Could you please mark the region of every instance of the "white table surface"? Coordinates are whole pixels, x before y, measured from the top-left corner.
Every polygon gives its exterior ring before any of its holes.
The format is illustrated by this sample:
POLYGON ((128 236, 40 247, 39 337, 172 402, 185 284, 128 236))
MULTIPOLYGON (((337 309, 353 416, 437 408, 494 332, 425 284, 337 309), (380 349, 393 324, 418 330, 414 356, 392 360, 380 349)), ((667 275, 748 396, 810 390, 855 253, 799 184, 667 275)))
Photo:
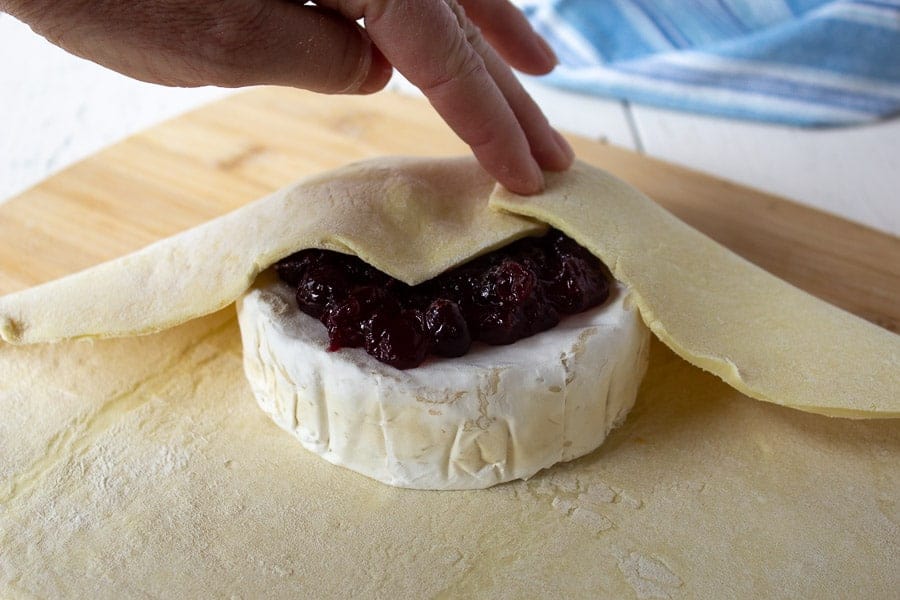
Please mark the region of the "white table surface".
MULTIPOLYGON (((549 88, 530 78, 525 83, 555 125, 562 130, 608 142, 832 212, 850 220, 900 236, 900 118, 866 127, 823 130, 807 130, 712 118, 574 94, 549 88)), ((0 13, 0 203, 70 164, 141 129, 232 92, 217 88, 173 89, 135 81, 68 54, 45 41, 10 16, 0 13)), ((415 93, 407 83, 395 78, 390 87, 405 93, 415 93)))

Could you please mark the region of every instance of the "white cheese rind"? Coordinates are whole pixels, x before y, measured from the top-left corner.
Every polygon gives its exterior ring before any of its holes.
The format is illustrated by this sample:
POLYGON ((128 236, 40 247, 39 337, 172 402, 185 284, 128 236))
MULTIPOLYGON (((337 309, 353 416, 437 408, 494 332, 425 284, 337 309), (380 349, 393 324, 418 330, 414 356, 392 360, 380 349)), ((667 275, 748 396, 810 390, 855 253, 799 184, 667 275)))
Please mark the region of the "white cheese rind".
POLYGON ((525 479, 558 462, 570 460, 594 450, 631 409, 648 361, 649 333, 623 286, 616 285, 604 306, 565 319, 553 329, 504 347, 476 344, 466 356, 450 359, 430 358, 418 368, 402 371, 381 363, 357 348, 327 353, 327 333, 319 322, 296 309, 291 289, 278 281, 264 279, 237 302, 244 352, 244 369, 258 402, 280 427, 294 434, 304 447, 330 461, 392 486, 420 489, 477 489, 516 479, 525 479))

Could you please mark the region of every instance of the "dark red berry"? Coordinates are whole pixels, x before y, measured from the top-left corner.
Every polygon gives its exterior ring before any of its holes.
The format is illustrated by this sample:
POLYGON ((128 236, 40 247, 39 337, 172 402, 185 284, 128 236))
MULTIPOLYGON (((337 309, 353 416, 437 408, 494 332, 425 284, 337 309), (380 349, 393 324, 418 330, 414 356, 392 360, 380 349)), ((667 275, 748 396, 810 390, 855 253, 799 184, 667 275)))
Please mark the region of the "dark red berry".
POLYGON ((364 285, 353 288, 349 295, 355 298, 359 303, 361 308, 360 317, 361 321, 366 320, 377 312, 388 312, 392 313, 397 312, 401 309, 401 305, 396 295, 392 294, 388 288, 371 285, 364 285))
POLYGON ((297 286, 296 297, 299 308, 308 314, 317 318, 321 317, 330 303, 342 301, 348 293, 349 281, 344 271, 332 265, 325 264, 308 267, 297 286))
POLYGON ((377 313, 368 320, 365 329, 365 348, 368 353, 380 361, 400 369, 407 369, 417 366, 423 362, 429 351, 428 338, 423 330, 421 315, 409 309, 393 314, 377 313))
POLYGON ((327 351, 335 351, 345 347, 359 347, 363 345, 364 340, 362 328, 360 323, 361 307, 359 301, 351 296, 341 302, 330 305, 322 317, 322 321, 327 330, 330 344, 327 351))
POLYGON ((416 287, 423 287, 432 298, 441 297, 452 300, 458 303, 473 298, 473 286, 483 272, 474 268, 470 265, 463 265, 441 275, 430 281, 424 283, 416 287))
POLYGON ((342 301, 329 304, 321 319, 328 331, 330 343, 329 350, 333 351, 345 347, 359 347, 364 345, 364 322, 377 312, 388 314, 399 312, 401 308, 395 297, 391 295, 383 288, 372 285, 354 287, 342 301))
POLYGON ((605 300, 609 292, 609 286, 599 264, 595 265, 581 257, 569 254, 558 258, 558 272, 547 284, 547 294, 556 310, 564 314, 574 314, 601 303, 605 300))
POLYGON ((438 298, 432 302, 424 312, 423 319, 425 331, 430 336, 432 352, 437 355, 447 357, 456 357, 464 355, 469 350, 472 340, 467 323, 459 306, 456 302, 443 298, 438 298))
POLYGON ((534 293, 537 280, 536 274, 515 260, 505 260, 501 263, 491 268, 484 274, 478 287, 477 302, 488 305, 507 305, 518 306, 525 303, 534 293))
POLYGON ((491 345, 505 345, 510 344, 528 335, 530 329, 520 307, 511 305, 499 305, 482 308, 476 315, 476 326, 478 333, 478 340, 491 345))
POLYGON ((296 287, 302 279, 308 267, 319 263, 318 256, 312 254, 317 251, 304 250, 291 255, 279 261, 275 265, 275 270, 280 279, 292 286, 296 287))
POLYGON ((530 331, 528 335, 532 335, 556 326, 560 320, 560 315, 551 302, 542 294, 521 308, 526 321, 529 325, 530 331))

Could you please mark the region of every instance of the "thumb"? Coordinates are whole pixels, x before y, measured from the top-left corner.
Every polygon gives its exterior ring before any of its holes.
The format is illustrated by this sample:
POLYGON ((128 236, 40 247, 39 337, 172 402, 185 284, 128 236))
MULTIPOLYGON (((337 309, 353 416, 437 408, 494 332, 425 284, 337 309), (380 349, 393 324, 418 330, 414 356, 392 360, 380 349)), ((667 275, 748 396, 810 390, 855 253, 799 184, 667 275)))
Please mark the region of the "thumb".
POLYGON ((263 84, 286 85, 326 93, 370 93, 382 89, 391 77, 392 66, 372 42, 365 30, 339 13, 318 7, 273 0, 266 0, 250 22, 239 19, 226 19, 220 22, 216 35, 197 51, 200 72, 209 83, 230 87, 263 84))
POLYGON ((382 88, 390 78, 391 66, 370 40, 367 33, 353 21, 333 11, 282 0, 224 0, 220 2, 197 2, 193 0, 138 0, 131 2, 100 0, 93 2, 63 3, 41 0, 10 0, 13 15, 28 23, 34 30, 70 52, 137 79, 166 85, 190 87, 210 84, 226 87, 266 84, 286 85, 327 93, 369 93, 382 88))

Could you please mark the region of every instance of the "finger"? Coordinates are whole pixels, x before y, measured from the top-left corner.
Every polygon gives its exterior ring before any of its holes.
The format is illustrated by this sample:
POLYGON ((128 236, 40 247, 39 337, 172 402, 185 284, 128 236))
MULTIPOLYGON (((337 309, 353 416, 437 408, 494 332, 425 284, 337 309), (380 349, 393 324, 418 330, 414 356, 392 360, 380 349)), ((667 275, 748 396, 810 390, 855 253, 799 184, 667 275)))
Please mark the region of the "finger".
POLYGON ((481 57, 471 46, 457 14, 442 0, 419 1, 411 0, 371 3, 361 0, 355 3, 334 0, 349 18, 364 17, 368 33, 394 67, 422 91, 437 111, 460 138, 468 144, 484 168, 510 190, 525 194, 535 193, 543 187, 543 176, 530 150, 526 136, 506 100, 487 70, 481 57))
POLYGON ((566 141, 552 128, 543 112, 530 96, 512 72, 508 64, 487 44, 475 39, 476 49, 481 55, 489 72, 515 115, 525 134, 532 154, 543 169, 561 171, 570 167, 574 159, 574 152, 566 141))
POLYGON ((232 87, 259 84, 280 84, 333 93, 373 92, 384 86, 390 77, 391 67, 373 44, 364 30, 338 13, 281 0, 228 0, 213 3, 188 0, 145 0, 127 3, 114 0, 65 3, 36 3, 46 7, 25 19, 35 30, 69 51, 135 78, 166 85, 186 86, 213 85, 232 87))
POLYGON ((470 20, 478 26, 483 36, 508 64, 520 71, 534 75, 547 74, 559 63, 556 55, 544 39, 534 31, 524 14, 507 0, 458 0, 470 20))
POLYGON ((390 78, 392 69, 389 63, 373 44, 365 30, 335 11, 278 0, 243 0, 241 5, 259 5, 256 14, 248 20, 239 14, 237 18, 217 18, 216 35, 201 46, 201 54, 210 70, 205 79, 230 87, 263 84, 287 85, 324 93, 370 93, 382 88, 390 78))

